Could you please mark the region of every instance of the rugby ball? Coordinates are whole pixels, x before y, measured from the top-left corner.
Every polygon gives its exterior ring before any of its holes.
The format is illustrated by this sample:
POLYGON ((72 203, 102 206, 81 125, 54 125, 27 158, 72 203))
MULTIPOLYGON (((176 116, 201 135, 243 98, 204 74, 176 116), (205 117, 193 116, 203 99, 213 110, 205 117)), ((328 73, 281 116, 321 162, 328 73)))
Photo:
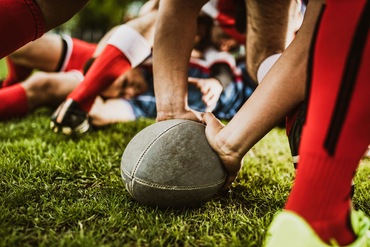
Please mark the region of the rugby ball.
POLYGON ((128 144, 123 153, 121 161, 121 175, 127 190, 135 200, 145 205, 161 208, 179 208, 196 207, 211 199, 220 189, 224 184, 227 174, 225 169, 219 157, 210 146, 205 135, 205 125, 194 121, 175 119, 155 123, 145 128, 136 135, 128 144))

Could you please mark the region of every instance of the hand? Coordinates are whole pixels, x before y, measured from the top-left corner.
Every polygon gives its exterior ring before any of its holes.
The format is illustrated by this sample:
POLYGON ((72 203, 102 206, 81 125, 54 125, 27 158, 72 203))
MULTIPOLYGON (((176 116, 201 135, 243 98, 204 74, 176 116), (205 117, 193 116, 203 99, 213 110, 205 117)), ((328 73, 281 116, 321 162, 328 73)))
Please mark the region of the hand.
POLYGON ((219 156, 228 173, 224 186, 221 190, 226 190, 232 183, 236 178, 240 169, 241 169, 241 164, 243 156, 239 153, 237 151, 233 151, 229 146, 228 148, 225 139, 221 138, 219 134, 221 130, 225 127, 212 113, 205 113, 203 119, 203 120, 206 125, 206 131, 205 129, 207 139, 210 145, 213 149, 219 156))
POLYGON ((202 99, 204 103, 206 106, 206 112, 212 112, 216 106, 221 94, 223 90, 223 88, 221 84, 217 79, 213 78, 204 79, 202 78, 195 78, 189 77, 191 78, 188 78, 189 83, 191 83, 198 87, 203 95, 202 99))

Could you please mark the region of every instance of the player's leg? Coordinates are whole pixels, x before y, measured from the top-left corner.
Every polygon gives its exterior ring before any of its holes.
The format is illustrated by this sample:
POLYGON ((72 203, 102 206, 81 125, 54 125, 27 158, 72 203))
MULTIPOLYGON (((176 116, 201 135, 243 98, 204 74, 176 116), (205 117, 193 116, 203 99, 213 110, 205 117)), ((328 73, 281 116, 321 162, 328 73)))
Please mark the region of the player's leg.
POLYGON ((292 40, 297 30, 297 21, 298 25, 301 20, 298 16, 300 9, 300 1, 292 0, 288 1, 284 0, 273 1, 263 0, 262 1, 246 0, 247 16, 247 29, 246 50, 247 57, 246 58, 247 70, 250 77, 257 83, 257 71, 263 61, 267 58, 275 54, 281 54, 292 40))
POLYGON ((7 57, 8 73, 3 83, 3 86, 8 86, 25 80, 31 73, 35 69, 48 72, 52 72, 58 70, 60 60, 64 59, 63 55, 66 49, 63 45, 63 41, 60 35, 52 34, 48 33, 44 35, 38 39, 25 45, 14 52, 7 57))
POLYGON ((38 39, 34 41, 27 44, 19 49, 8 56, 13 62, 19 65, 43 71, 48 72, 52 72, 56 71, 62 55, 63 51, 63 42, 61 36, 56 34, 48 33, 38 39))
POLYGON ((42 36, 47 31, 59 25, 68 20, 88 2, 88 0, 68 0, 64 1, 56 0, 51 1, 31 0, 0 0, 0 30, 2 38, 0 41, 0 58, 6 56, 25 44, 42 36))
POLYGON ((286 246, 326 246, 334 241, 341 246, 368 246, 370 239, 365 235, 369 236, 370 221, 352 211, 350 197, 351 183, 360 159, 363 155, 370 141, 370 99, 368 95, 370 75, 370 42, 368 17, 370 13, 370 6, 369 1, 357 0, 359 1, 328 1, 320 25, 313 60, 312 86, 310 92, 309 105, 307 119, 303 132, 299 163, 296 180, 286 206, 285 211, 276 217, 269 231, 269 236, 267 246, 281 246, 282 242, 286 246), (345 14, 347 19, 341 18, 345 14))
POLYGON ((92 55, 95 50, 96 45, 72 38, 66 34, 61 36, 56 34, 47 33, 38 39, 27 44, 11 54, 7 57, 8 67, 8 73, 3 83, 3 86, 7 86, 24 80, 29 76, 33 69, 48 72, 57 72, 73 70, 82 70, 85 63, 92 55))
POLYGON ((53 73, 37 72, 30 76, 26 81, 4 88, 0 90, 0 119, 4 120, 16 117, 21 117, 40 106, 47 106, 54 107, 60 104, 65 98, 77 85, 82 79, 82 74, 77 71, 62 73, 53 73))
POLYGON ((0 102, 1 100, 0 109, 0 120, 8 120, 15 117, 21 117, 27 114, 28 112, 28 105, 26 92, 21 83, 18 83, 13 85, 3 88, 0 89, 0 102))
POLYGON ((72 70, 78 70, 83 73, 87 62, 93 55, 96 49, 97 45, 92 43, 89 43, 79 39, 73 38, 67 35, 63 35, 62 37, 67 47, 66 51, 62 59, 59 64, 58 71, 64 72, 72 70))
POLYGON ((43 72, 36 72, 30 79, 25 81, 23 84, 27 94, 29 109, 32 110, 40 106, 45 106, 54 107, 58 106, 73 89, 82 81, 83 77, 80 71, 74 70, 75 71, 47 73, 43 72))
POLYGON ((2 80, 2 84, 0 87, 7 87, 24 80, 32 73, 33 69, 29 67, 18 64, 11 59, 10 57, 6 57, 5 59, 7 67, 7 72, 6 77, 2 80))

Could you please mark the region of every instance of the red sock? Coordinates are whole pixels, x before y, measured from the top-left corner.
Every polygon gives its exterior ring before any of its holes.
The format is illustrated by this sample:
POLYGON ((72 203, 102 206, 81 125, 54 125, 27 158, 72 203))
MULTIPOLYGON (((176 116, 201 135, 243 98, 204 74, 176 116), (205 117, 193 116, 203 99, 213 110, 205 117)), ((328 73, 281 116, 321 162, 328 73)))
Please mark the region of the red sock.
POLYGON ((24 80, 30 75, 33 70, 30 68, 24 66, 18 65, 13 63, 9 57, 6 58, 8 72, 7 75, 7 76, 4 80, 2 86, 5 87, 6 87, 24 80))
POLYGON ((321 239, 329 243, 334 237, 340 244, 350 244, 355 238, 353 232, 349 223, 350 195, 351 184, 354 172, 357 166, 358 161, 337 159, 322 155, 324 156, 311 153, 305 153, 301 152, 297 173, 296 180, 285 209, 295 211, 305 219, 319 235, 321 239))
POLYGON ((88 71, 84 79, 67 98, 71 98, 76 101, 83 110, 87 112, 89 111, 96 97, 105 89, 112 84, 117 77, 123 73, 131 68, 130 62, 126 57, 119 49, 112 45, 108 44, 105 48, 102 53, 94 62, 91 67, 88 71))
POLYGON ((68 39, 66 43, 70 42, 72 47, 72 50, 67 64, 65 64, 65 68, 63 67, 62 66, 62 71, 67 71, 72 70, 79 69, 82 73, 85 65, 86 65, 86 61, 88 61, 93 55, 95 51, 97 45, 73 38, 66 36, 65 39, 68 39))
POLYGON ((42 35, 45 31, 45 22, 41 11, 36 3, 32 0, 0 0, 0 31, 1 35, 0 44, 0 59, 14 51, 30 41, 34 40, 42 35))
POLYGON ((15 84, 15 85, 4 88, 0 90, 0 120, 7 120, 11 118, 25 116, 28 112, 28 104, 26 92, 21 84, 15 84))
POLYGON ((295 182, 285 209, 294 211, 303 217, 313 228, 323 241, 329 242, 334 239, 342 246, 353 242, 356 237, 352 230, 352 226, 349 220, 351 205, 350 193, 352 180, 360 160, 370 141, 370 134, 369 130, 370 122, 370 99, 368 95, 370 88, 370 73, 368 69, 370 65, 370 38, 364 39, 365 43, 359 42, 359 37, 356 33, 359 27, 363 27, 364 19, 360 20, 365 4, 365 0, 349 1, 340 1, 328 0, 319 28, 317 36, 313 60, 313 70, 307 118, 303 131, 300 148, 300 157, 295 182), (340 36, 333 37, 332 33, 336 33, 340 36), (343 19, 344 13, 347 18, 343 19), (355 69, 352 64, 356 64, 355 69), (349 90, 348 85, 352 86, 349 90))

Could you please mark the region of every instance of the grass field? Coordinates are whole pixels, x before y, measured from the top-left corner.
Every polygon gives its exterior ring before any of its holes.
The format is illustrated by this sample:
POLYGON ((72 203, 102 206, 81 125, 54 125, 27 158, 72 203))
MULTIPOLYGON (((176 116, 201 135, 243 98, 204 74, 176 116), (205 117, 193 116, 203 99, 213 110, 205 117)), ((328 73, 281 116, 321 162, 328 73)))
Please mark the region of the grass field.
MULTIPOLYGON (((70 138, 53 133, 48 127, 51 110, 43 108, 20 120, 15 120, 0 123, 0 246, 197 246, 261 246, 266 230, 275 212, 282 208, 290 190, 294 176, 288 145, 283 129, 275 128, 251 150, 245 158, 243 168, 230 193, 215 198, 199 208, 190 210, 161 210, 142 206, 133 200, 125 189, 120 176, 120 161, 123 151, 131 138, 144 127, 155 121, 143 119, 131 123, 119 124, 93 131, 80 138, 70 138)), ((356 189, 354 199, 354 206, 370 214, 369 194, 370 184, 370 159, 363 160, 356 178, 356 189)))
POLYGON ((6 66, 5 59, 0 59, 0 79, 5 77, 7 72, 6 66))

